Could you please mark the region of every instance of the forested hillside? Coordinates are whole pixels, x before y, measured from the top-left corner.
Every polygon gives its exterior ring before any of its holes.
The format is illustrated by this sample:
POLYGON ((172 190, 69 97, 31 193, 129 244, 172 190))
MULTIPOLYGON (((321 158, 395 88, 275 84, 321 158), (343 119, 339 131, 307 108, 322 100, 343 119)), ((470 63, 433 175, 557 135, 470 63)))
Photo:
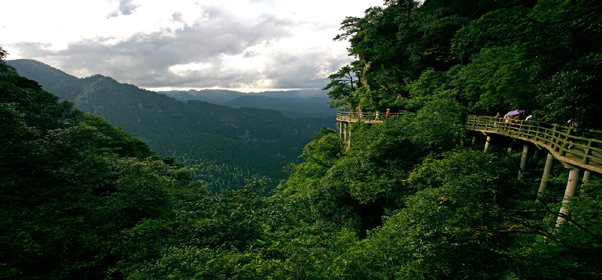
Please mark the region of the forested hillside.
POLYGON ((386 0, 386 7, 368 9, 364 18, 347 18, 342 24, 342 32, 335 40, 348 40, 351 44, 350 52, 357 60, 333 75, 331 97, 339 104, 350 104, 355 108, 364 108, 368 110, 394 108, 417 110, 426 102, 435 99, 451 99, 474 113, 493 115, 515 109, 523 109, 552 121, 563 123, 570 119, 577 120, 590 127, 602 128, 599 109, 602 102, 600 72, 601 54, 598 39, 601 27, 599 17, 601 3, 595 0, 559 1, 550 0, 512 1, 483 1, 461 0, 451 1, 427 0, 420 7, 418 2, 386 0), (361 81, 356 85, 351 85, 345 74, 355 74, 361 81))
POLYGON ((304 163, 286 167, 291 176, 279 185, 274 196, 261 196, 266 181, 256 179, 240 190, 212 194, 186 177, 187 172, 169 159, 145 158, 149 150, 123 132, 109 126, 98 127, 101 120, 72 109, 70 102, 62 102, 0 62, 0 86, 2 90, 2 151, 2 179, 0 277, 15 279, 469 279, 602 279, 602 181, 593 173, 567 205, 570 212, 563 223, 557 224, 569 173, 563 164, 555 164, 547 191, 536 201, 544 157, 533 157, 527 172, 517 178, 519 153, 507 152, 508 143, 494 141, 492 151, 484 154, 482 142, 469 145, 474 132, 465 130, 467 113, 491 114, 519 108, 563 124, 567 118, 577 119, 587 128, 600 128, 600 71, 602 46, 596 42, 602 33, 602 2, 590 0, 476 1, 385 1, 385 7, 368 9, 364 18, 347 18, 337 39, 348 39, 357 61, 331 76, 331 103, 365 111, 390 108, 407 112, 402 116, 385 118, 383 124, 354 123, 349 147, 334 130, 323 128, 303 150, 304 163), (134 153, 118 154, 131 145, 134 153))
POLYGON ((335 128, 336 122, 336 109, 329 106, 327 97, 291 98, 264 96, 259 96, 250 95, 239 97, 235 99, 224 103, 224 105, 235 108, 241 108, 245 107, 278 110, 286 115, 294 117, 304 122, 310 130, 317 133, 321 127, 335 128))
POLYGON ((36 61, 28 60, 15 60, 8 63, 34 80, 40 79, 42 86, 62 98, 74 101, 76 108, 104 117, 108 121, 130 133, 135 133, 137 138, 146 142, 158 155, 175 157, 190 166, 195 166, 201 171, 194 177, 209 182, 213 190, 241 188, 247 178, 267 176, 273 179, 275 183, 287 176, 282 170, 285 165, 301 162, 297 158, 302 148, 311 138, 312 132, 300 121, 273 110, 262 110, 249 108, 235 109, 200 101, 179 102, 169 97, 141 89, 133 85, 121 84, 111 78, 97 75, 81 79, 71 76, 36 61))
POLYGON ((336 116, 336 109, 331 107, 326 103, 329 101, 326 91, 306 90, 278 91, 271 91, 245 94, 239 92, 223 90, 190 90, 188 91, 168 91, 158 92, 175 98, 180 101, 187 102, 191 100, 200 100, 216 104, 220 104, 235 108, 240 108, 244 107, 276 110, 303 121, 312 132, 316 132, 323 126, 334 128, 336 123, 333 118, 336 116))
POLYGON ((246 95, 245 93, 235 91, 225 90, 195 90, 181 91, 176 90, 172 91, 161 91, 157 93, 164 94, 175 98, 181 101, 186 102, 190 100, 197 100, 204 101, 215 104, 223 104, 223 103, 234 99, 246 95))

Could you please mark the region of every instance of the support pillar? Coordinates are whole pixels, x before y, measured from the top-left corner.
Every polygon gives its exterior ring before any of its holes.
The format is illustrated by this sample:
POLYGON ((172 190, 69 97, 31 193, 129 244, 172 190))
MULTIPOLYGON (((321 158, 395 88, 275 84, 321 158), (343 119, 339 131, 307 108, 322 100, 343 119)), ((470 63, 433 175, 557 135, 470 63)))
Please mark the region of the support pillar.
POLYGON ((343 136, 344 142, 347 142, 347 129, 348 125, 349 124, 345 123, 344 124, 343 136))
MULTIPOLYGON (((577 188, 579 176, 579 169, 575 168, 570 170, 569 177, 566 188, 563 202, 562 207, 559 214, 569 215, 568 205, 570 202, 569 198, 574 197, 577 188)), ((558 227, 567 220, 559 215, 557 219, 556 226, 554 231, 555 235, 558 231, 558 227)))
POLYGON ((351 137, 351 130, 349 130, 348 134, 347 149, 348 150, 350 149, 351 137))
POLYGON ((536 147, 536 149, 534 151, 533 158, 533 162, 536 163, 537 163, 537 162, 539 159, 540 149, 536 147))
POLYGON ((548 179, 551 173, 553 167, 554 161, 554 157, 551 152, 548 152, 546 163, 544 169, 544 171, 539 188, 537 196, 536 201, 538 201, 540 196, 544 194, 546 188, 548 183, 548 179))
POLYGON ((590 176, 591 175, 589 170, 585 170, 583 176, 582 182, 580 190, 580 196, 584 196, 586 195, 583 190, 583 186, 588 183, 590 176))
POLYGON ((483 152, 485 153, 489 153, 488 152, 490 146, 491 140, 491 136, 488 135, 486 139, 485 147, 483 152))
POLYGON ((343 138, 343 122, 339 122, 339 132, 340 138, 343 138))
POLYGON ((518 175, 518 179, 521 179, 523 175, 527 168, 528 158, 529 147, 529 143, 527 142, 525 142, 523 148, 522 156, 521 158, 520 167, 518 175))

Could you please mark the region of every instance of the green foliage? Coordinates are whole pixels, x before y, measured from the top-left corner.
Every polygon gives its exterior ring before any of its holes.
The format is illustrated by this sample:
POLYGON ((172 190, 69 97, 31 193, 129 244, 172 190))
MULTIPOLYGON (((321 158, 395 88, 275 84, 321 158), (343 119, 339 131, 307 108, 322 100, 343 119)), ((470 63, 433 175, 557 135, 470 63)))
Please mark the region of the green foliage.
MULTIPOLYGON (((312 133, 303 122, 274 110, 264 110, 253 108, 232 108, 195 100, 184 103, 167 96, 158 94, 138 88, 132 85, 121 84, 111 78, 99 75, 78 79, 38 62, 27 60, 9 61, 25 73, 40 80, 45 89, 50 90, 62 98, 74 101, 77 108, 104 118, 110 123, 119 127, 125 131, 135 134, 137 139, 143 141, 159 156, 173 156, 179 161, 196 165, 206 165, 201 179, 210 184, 212 189, 226 188, 236 189, 245 185, 244 179, 267 177, 275 179, 272 188, 278 181, 287 178, 281 169, 288 164, 302 162, 297 157, 302 152, 302 148, 311 138, 312 133), (227 175, 229 171, 237 172, 236 176, 227 175)), ((122 153, 138 152, 145 156, 148 152, 136 150, 138 144, 133 138, 123 149, 122 153)), ((97 121, 87 120, 93 124, 97 121)))
POLYGON ((142 159, 153 155, 153 153, 143 141, 133 138, 134 134, 130 134, 117 127, 113 126, 101 117, 93 115, 89 113, 84 113, 77 121, 94 127, 101 133, 107 137, 105 143, 99 145, 98 151, 109 151, 117 153, 120 157, 134 157, 142 159))
MULTIPOLYGON (((368 9, 364 18, 346 18, 339 39, 351 39, 350 53, 358 58, 351 70, 361 83, 341 80, 348 71, 333 77, 334 101, 369 110, 387 108, 408 109, 405 115, 386 118, 379 125, 359 122, 349 126, 351 143, 345 143, 334 130, 322 127, 302 152, 303 161, 285 166, 290 178, 280 181, 274 195, 267 197, 270 181, 257 176, 242 188, 213 184, 190 183, 190 178, 209 178, 216 172, 242 183, 246 170, 190 159, 199 174, 193 174, 176 161, 187 156, 174 153, 170 158, 150 157, 148 147, 102 119, 73 109, 73 103, 59 101, 36 83, 16 75, 13 69, 0 63, 2 97, 0 104, 0 152, 2 157, 0 187, 0 278, 13 279, 113 278, 150 279, 591 279, 601 278, 602 234, 602 184, 596 174, 581 188, 579 196, 570 199, 566 221, 556 226, 567 180, 565 167, 556 165, 547 191, 534 203, 537 184, 542 161, 535 162, 521 180, 516 179, 517 156, 496 151, 487 153, 460 146, 466 114, 524 108, 555 120, 573 118, 598 128, 600 46, 595 41, 600 32, 600 7, 595 1, 431 1, 418 5, 412 1, 385 1, 385 7, 368 9)), ((242 164, 271 166, 269 154, 257 152, 261 160, 242 164)), ((234 128, 214 141, 229 141, 238 131, 234 128)), ((192 134, 183 143, 213 142, 192 134)), ((92 76, 93 86, 107 86, 108 81, 92 76)), ((212 110, 204 104, 191 102, 196 110, 212 110)), ((248 144, 259 147, 278 143, 255 143, 251 136, 248 144)), ((222 115, 233 125, 236 117, 222 115)), ((230 148, 235 156, 242 151, 230 148)), ((130 103, 131 111, 139 105, 130 103)))
POLYGON ((121 231, 134 226, 140 221, 169 216, 170 210, 183 198, 188 196, 185 178, 188 170, 167 165, 160 160, 135 158, 130 156, 145 157, 152 153, 144 144, 98 117, 88 115, 73 109, 71 101, 58 102, 59 98, 45 91, 35 82, 19 76, 13 69, 2 62, 0 66, 0 77, 2 129, 0 136, 1 156, 0 169, 3 175, 0 182, 0 213, 2 217, 0 235, 0 262, 3 279, 60 279, 71 277, 86 279, 106 275, 106 268, 116 265, 121 231))
POLYGON ((357 71, 354 67, 350 65, 346 65, 340 69, 337 73, 330 75, 329 78, 332 81, 322 90, 330 90, 328 94, 331 100, 329 103, 332 108, 337 107, 343 106, 348 104, 352 104, 352 107, 356 107, 358 104, 358 100, 353 97, 353 94, 357 85, 357 71))
POLYGON ((600 48, 595 39, 602 34, 600 4, 594 1, 477 1, 433 1, 417 5, 411 1, 391 1, 383 8, 369 8, 363 18, 348 18, 341 24, 343 32, 335 40, 348 39, 351 45, 348 52, 360 60, 354 62, 354 68, 362 84, 346 96, 352 96, 354 104, 369 110, 389 108, 416 111, 428 101, 443 98, 453 99, 472 113, 487 114, 521 108, 556 122, 565 122, 569 119, 578 119, 583 125, 593 128, 601 127, 594 108, 599 107, 601 102, 594 88, 599 88, 598 67, 600 48))

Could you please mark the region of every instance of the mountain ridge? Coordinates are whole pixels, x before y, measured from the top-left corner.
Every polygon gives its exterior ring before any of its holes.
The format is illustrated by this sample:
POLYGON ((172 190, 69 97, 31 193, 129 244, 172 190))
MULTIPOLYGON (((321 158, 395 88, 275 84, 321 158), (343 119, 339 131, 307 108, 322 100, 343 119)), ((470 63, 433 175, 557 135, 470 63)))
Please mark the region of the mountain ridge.
MULTIPOLYGON (((279 180, 285 178, 285 173, 281 171, 282 167, 291 163, 300 163, 298 157, 302 152, 304 145, 312 140, 312 132, 308 130, 303 122, 278 111, 252 108, 236 108, 195 100, 185 103, 165 95, 139 88, 134 85, 120 83, 113 78, 100 75, 94 75, 80 79, 39 62, 24 60, 6 62, 16 68, 21 75, 38 81, 42 87, 63 99, 74 101, 76 108, 101 116, 112 124, 121 128, 127 132, 137 134, 136 138, 143 140, 159 155, 166 156, 187 157, 188 164, 227 165, 244 173, 249 177, 257 174, 279 180)), ((244 180, 234 184, 230 182, 226 185, 244 185, 244 180)), ((219 185, 213 189, 221 189, 219 185)))

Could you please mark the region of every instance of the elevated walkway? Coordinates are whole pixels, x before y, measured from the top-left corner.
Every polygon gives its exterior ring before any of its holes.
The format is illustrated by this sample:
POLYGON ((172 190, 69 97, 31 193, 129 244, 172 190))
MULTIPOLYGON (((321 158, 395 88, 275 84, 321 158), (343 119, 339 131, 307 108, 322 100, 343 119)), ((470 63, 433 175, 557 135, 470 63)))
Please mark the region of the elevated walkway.
POLYGON ((602 174, 602 140, 598 139, 596 133, 586 132, 580 131, 574 127, 565 126, 538 121, 513 121, 508 123, 502 118, 497 118, 486 116, 469 115, 468 120, 466 125, 466 129, 481 132, 485 134, 497 134, 532 143, 539 148, 544 148, 550 152, 555 158, 564 164, 568 168, 576 167, 602 174))
MULTIPOLYGON (((527 166, 529 150, 528 142, 540 149, 546 149, 548 154, 543 174, 537 194, 536 201, 540 199, 545 192, 553 166, 554 159, 560 161, 566 168, 570 170, 562 206, 557 215, 555 234, 557 233, 560 225, 565 222, 570 212, 568 206, 578 187, 578 182, 581 181, 581 185, 586 184, 589 179, 591 171, 602 174, 602 132, 581 130, 577 127, 567 126, 532 120, 526 121, 521 120, 517 121, 486 116, 468 115, 465 129, 480 132, 487 136, 484 152, 487 152, 492 140, 491 135, 496 134, 524 141, 524 146, 518 175, 520 179, 527 166)), ((337 120, 340 124, 340 134, 350 147, 349 137, 351 133, 347 125, 360 121, 371 124, 383 123, 384 116, 380 115, 378 119, 375 114, 338 111, 337 120)), ((404 113, 396 113, 389 116, 401 115, 404 113)))
MULTIPOLYGON (((469 115, 466 125, 466 129, 480 132, 486 135, 491 134, 497 134, 532 143, 540 149, 546 149, 558 160, 568 168, 578 168, 596 172, 602 175, 602 133, 584 132, 572 127, 538 121, 512 121, 508 123, 505 119, 486 116, 469 115)), ((370 124, 382 123, 386 116, 381 113, 377 118, 375 113, 370 113, 339 111, 336 116, 340 124, 340 134, 347 142, 349 135, 348 124, 361 121, 370 124)), ((391 113, 390 117, 402 115, 404 113, 391 113)))

